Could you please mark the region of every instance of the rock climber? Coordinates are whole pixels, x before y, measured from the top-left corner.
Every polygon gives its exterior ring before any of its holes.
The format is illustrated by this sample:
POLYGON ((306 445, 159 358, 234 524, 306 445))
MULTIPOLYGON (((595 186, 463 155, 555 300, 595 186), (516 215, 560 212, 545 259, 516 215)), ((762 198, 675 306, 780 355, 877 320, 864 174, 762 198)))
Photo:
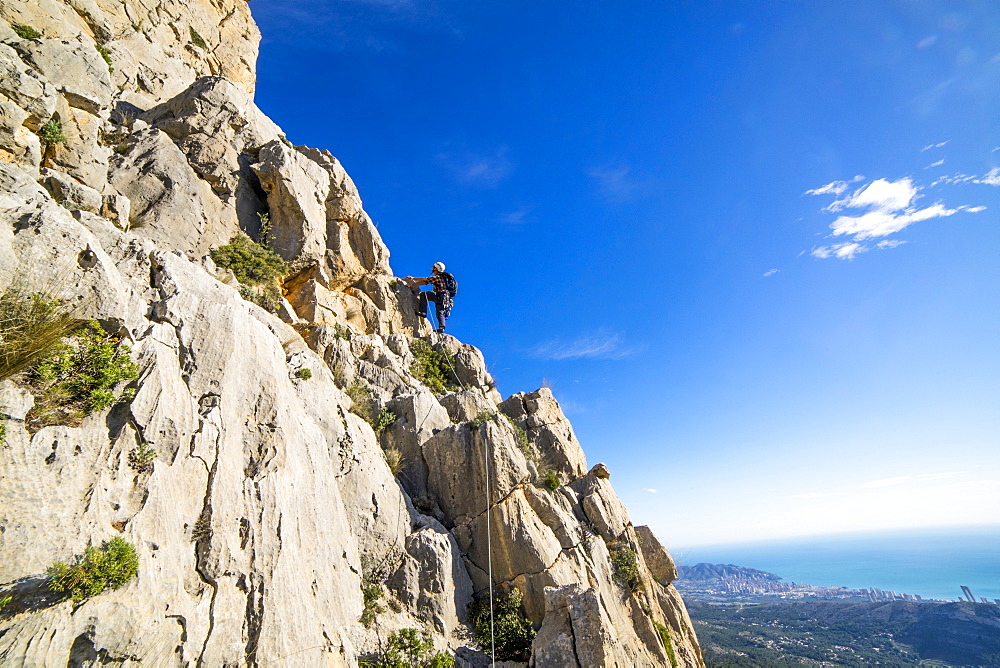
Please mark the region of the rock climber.
POLYGON ((418 278, 410 276, 405 277, 404 282, 411 287, 418 287, 424 285, 431 285, 433 290, 420 292, 417 314, 427 319, 428 302, 432 300, 435 304, 435 312, 438 324, 437 332, 444 332, 446 320, 450 315, 454 298, 457 293, 457 281, 450 273, 446 272, 444 262, 435 262, 432 268, 432 275, 428 277, 418 278))

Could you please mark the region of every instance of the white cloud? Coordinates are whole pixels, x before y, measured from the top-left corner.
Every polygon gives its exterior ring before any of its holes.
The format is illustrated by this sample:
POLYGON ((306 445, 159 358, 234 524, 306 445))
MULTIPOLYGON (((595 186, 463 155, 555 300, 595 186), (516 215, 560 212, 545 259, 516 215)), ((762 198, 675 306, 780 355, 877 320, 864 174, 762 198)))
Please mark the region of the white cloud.
POLYGON ((992 168, 987 174, 980 178, 974 180, 975 183, 996 186, 1000 186, 1000 168, 992 168))
POLYGON ((896 476, 872 481, 861 484, 861 488, 866 489, 883 487, 896 485, 904 483, 910 480, 911 476, 896 476))
POLYGON ((624 347, 621 335, 598 332, 593 334, 581 336, 570 341, 556 339, 536 345, 530 352, 532 357, 559 361, 575 359, 621 359, 630 355, 635 351, 624 347))
POLYGON ((921 152, 925 152, 932 149, 940 148, 946 145, 950 140, 928 145, 921 149, 921 152))
POLYGON ((970 213, 978 213, 986 210, 988 208, 984 206, 976 206, 974 207, 970 207, 966 209, 965 210, 970 213))
POLYGON ((870 208, 874 210, 889 212, 897 211, 907 208, 917 196, 919 191, 910 178, 903 178, 896 181, 889 181, 885 179, 878 179, 858 190, 852 195, 844 199, 833 202, 826 210, 834 212, 847 208, 870 208))
POLYGON ((810 195, 817 195, 832 194, 839 195, 846 191, 848 187, 848 183, 844 181, 835 181, 818 188, 808 190, 803 194, 810 195))
POLYGON ((648 493, 657 494, 658 492, 658 490, 652 488, 648 488, 644 490, 648 493))
POLYGON ((779 269, 770 269, 763 274, 763 277, 769 277, 774 275, 780 271, 779 269))
POLYGON ((616 201, 627 201, 642 193, 649 185, 648 181, 637 178, 633 175, 630 166, 615 166, 613 167, 593 167, 586 173, 595 180, 600 195, 607 200, 616 201))
POLYGON ((529 207, 523 207, 500 217, 501 221, 508 224, 515 225, 523 224, 533 208, 529 207))
POLYGON ((862 245, 857 243, 849 242, 816 248, 811 253, 812 256, 820 259, 826 259, 832 257, 839 259, 853 259, 856 255, 868 251, 868 247, 862 245))
POLYGON ((944 158, 930 164, 923 168, 927 169, 943 165, 945 162, 944 158))
POLYGON ((884 240, 876 243, 876 248, 881 249, 888 249, 895 248, 906 243, 905 241, 899 240, 884 240))
POLYGON ((930 187, 935 187, 942 184, 954 184, 965 183, 976 179, 975 175, 957 174, 952 175, 948 175, 940 177, 931 184, 930 187))
POLYGON ((881 209, 855 217, 847 216, 840 216, 831 224, 832 236, 852 235, 854 239, 859 241, 886 236, 900 231, 914 223, 934 218, 950 216, 963 208, 949 209, 938 203, 920 210, 910 210, 901 214, 881 209))
POLYGON ((457 181, 464 184, 488 188, 495 188, 513 172, 513 165, 507 157, 507 147, 501 147, 491 154, 485 154, 465 149, 439 152, 436 157, 438 163, 448 170, 457 181))

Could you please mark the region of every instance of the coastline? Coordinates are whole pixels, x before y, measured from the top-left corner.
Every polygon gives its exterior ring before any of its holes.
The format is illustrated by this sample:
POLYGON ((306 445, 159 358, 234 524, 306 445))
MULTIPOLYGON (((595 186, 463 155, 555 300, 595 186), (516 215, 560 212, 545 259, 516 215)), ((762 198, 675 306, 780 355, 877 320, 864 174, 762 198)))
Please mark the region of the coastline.
POLYGON ((756 542, 684 547, 671 550, 678 564, 691 565, 698 563, 733 564, 777 574, 784 582, 826 587, 873 588, 952 602, 962 597, 962 586, 968 586, 978 601, 982 596, 992 603, 1000 597, 1000 525, 977 525, 958 527, 935 527, 889 531, 809 536, 756 542))

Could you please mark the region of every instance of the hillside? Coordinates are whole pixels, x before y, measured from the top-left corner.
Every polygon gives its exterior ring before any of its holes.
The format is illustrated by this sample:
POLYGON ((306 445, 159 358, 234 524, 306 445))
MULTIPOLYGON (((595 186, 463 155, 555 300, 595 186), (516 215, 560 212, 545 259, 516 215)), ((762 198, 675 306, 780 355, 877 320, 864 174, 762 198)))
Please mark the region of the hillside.
POLYGON ((9 347, 26 313, 52 312, 91 326, 69 332, 56 356, 0 378, 0 664, 6 666, 119 664, 233 666, 394 665, 391 654, 411 640, 412 657, 486 666, 488 611, 494 608, 498 658, 535 666, 703 666, 697 638, 677 590, 672 559, 648 527, 634 527, 602 464, 590 468, 572 427, 548 388, 501 398, 479 349, 431 329, 415 315, 416 293, 393 275, 389 254, 349 175, 330 151, 292 145, 252 100, 259 33, 244 0, 126 0, 120 4, 79 0, 17 0, 0 5, 0 287, 6 301, 0 340, 9 347), (109 588, 72 568, 113 560, 109 588))
POLYGON ((904 601, 881 603, 796 602, 721 605, 689 601, 688 606, 703 645, 707 666, 763 666, 819 665, 858 666, 865 665, 910 666, 924 662, 952 666, 994 666, 1000 659, 1000 606, 968 603, 916 603, 904 601))

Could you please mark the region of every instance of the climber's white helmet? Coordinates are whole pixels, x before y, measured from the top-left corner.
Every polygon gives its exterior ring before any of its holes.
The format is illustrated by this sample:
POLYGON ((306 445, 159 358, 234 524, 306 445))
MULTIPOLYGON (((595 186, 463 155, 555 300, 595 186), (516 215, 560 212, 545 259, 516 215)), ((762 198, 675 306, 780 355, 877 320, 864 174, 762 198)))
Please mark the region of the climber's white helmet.
POLYGON ((432 268, 432 271, 437 272, 441 272, 445 271, 445 264, 441 262, 435 262, 432 268))

